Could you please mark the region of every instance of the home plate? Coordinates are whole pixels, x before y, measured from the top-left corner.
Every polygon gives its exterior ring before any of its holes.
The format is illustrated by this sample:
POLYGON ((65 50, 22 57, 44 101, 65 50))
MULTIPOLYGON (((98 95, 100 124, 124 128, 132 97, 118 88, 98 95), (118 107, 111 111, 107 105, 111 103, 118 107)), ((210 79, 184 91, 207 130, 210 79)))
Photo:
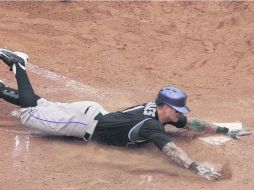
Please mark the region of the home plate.
MULTIPOLYGON (((232 139, 232 138, 229 137, 224 135, 213 135, 215 136, 203 137, 199 137, 199 139, 213 145, 221 145, 232 139)), ((229 129, 229 131, 242 129, 243 127, 242 123, 213 123, 216 125, 221 127, 225 127, 229 129)))

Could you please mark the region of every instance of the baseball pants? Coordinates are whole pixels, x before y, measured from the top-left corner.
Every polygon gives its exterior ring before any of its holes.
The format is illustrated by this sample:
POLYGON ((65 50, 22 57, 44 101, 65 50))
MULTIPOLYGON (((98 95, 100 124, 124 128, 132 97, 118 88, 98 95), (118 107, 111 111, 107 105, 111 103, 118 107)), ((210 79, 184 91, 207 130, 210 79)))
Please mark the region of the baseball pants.
POLYGON ((100 112, 103 116, 108 113, 101 105, 95 102, 91 101, 85 101, 70 103, 51 102, 41 97, 37 102, 37 106, 35 107, 22 108, 21 111, 20 118, 22 123, 29 128, 33 129, 38 130, 47 135, 64 136, 70 136, 82 138, 86 141, 90 140, 98 121, 94 119, 100 112))

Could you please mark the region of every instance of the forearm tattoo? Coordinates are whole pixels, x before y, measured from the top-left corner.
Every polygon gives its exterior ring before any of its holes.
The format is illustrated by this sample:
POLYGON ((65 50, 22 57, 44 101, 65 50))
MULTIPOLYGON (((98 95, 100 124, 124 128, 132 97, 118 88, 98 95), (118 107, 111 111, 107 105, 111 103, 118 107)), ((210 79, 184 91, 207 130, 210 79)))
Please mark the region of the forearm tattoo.
POLYGON ((214 125, 207 122, 196 119, 188 119, 186 127, 187 129, 191 129, 196 131, 199 132, 216 132, 217 126, 214 125))
POLYGON ((188 168, 190 167, 191 163, 193 163, 193 162, 182 149, 176 146, 173 142, 171 142, 167 143, 163 148, 162 151, 165 152, 168 157, 177 164, 183 167, 188 168))

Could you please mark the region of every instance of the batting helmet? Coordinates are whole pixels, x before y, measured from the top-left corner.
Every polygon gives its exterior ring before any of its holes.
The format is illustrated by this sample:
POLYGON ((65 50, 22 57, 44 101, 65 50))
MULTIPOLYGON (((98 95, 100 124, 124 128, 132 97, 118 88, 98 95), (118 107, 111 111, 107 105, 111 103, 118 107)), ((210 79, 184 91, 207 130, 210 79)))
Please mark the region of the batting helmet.
POLYGON ((190 110, 187 106, 186 108, 187 95, 181 90, 177 88, 169 86, 162 88, 159 92, 156 99, 155 103, 158 105, 164 103, 170 106, 179 112, 183 113, 187 113, 191 111, 190 110))

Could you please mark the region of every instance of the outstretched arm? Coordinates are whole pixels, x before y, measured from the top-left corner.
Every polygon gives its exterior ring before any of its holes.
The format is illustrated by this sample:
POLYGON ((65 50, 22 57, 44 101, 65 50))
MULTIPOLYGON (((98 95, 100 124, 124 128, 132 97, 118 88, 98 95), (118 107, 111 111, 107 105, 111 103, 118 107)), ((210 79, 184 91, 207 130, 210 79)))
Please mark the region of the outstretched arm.
POLYGON ((139 130, 139 135, 145 139, 148 139, 163 152, 174 162, 180 166, 191 170, 207 179, 211 180, 220 178, 221 175, 211 169, 203 167, 203 166, 197 164, 180 148, 175 145, 167 135, 164 128, 162 124, 161 124, 156 120, 151 119, 146 121, 139 130))
POLYGON ((188 116, 182 115, 176 123, 172 122, 166 123, 172 125, 178 128, 183 128, 196 131, 199 132, 205 132, 209 133, 218 132, 218 126, 215 125, 199 119, 190 118, 186 117, 188 116))
POLYGON ((163 148, 162 150, 169 158, 180 166, 183 167, 187 168, 201 176, 209 180, 216 180, 220 178, 221 176, 221 174, 215 171, 211 168, 207 168, 201 165, 199 165, 188 157, 186 153, 180 148, 176 146, 173 142, 168 142, 163 148))
POLYGON ((197 119, 193 118, 189 118, 188 117, 187 122, 184 128, 192 130, 199 132, 213 133, 218 132, 218 126, 215 125, 202 120, 197 119))
POLYGON ((250 135, 252 133, 248 130, 244 129, 230 131, 228 128, 224 127, 217 126, 211 123, 204 121, 198 119, 188 118, 186 124, 184 128, 197 131, 198 132, 213 133, 217 133, 224 134, 232 138, 239 139, 240 139, 240 136, 250 135))

